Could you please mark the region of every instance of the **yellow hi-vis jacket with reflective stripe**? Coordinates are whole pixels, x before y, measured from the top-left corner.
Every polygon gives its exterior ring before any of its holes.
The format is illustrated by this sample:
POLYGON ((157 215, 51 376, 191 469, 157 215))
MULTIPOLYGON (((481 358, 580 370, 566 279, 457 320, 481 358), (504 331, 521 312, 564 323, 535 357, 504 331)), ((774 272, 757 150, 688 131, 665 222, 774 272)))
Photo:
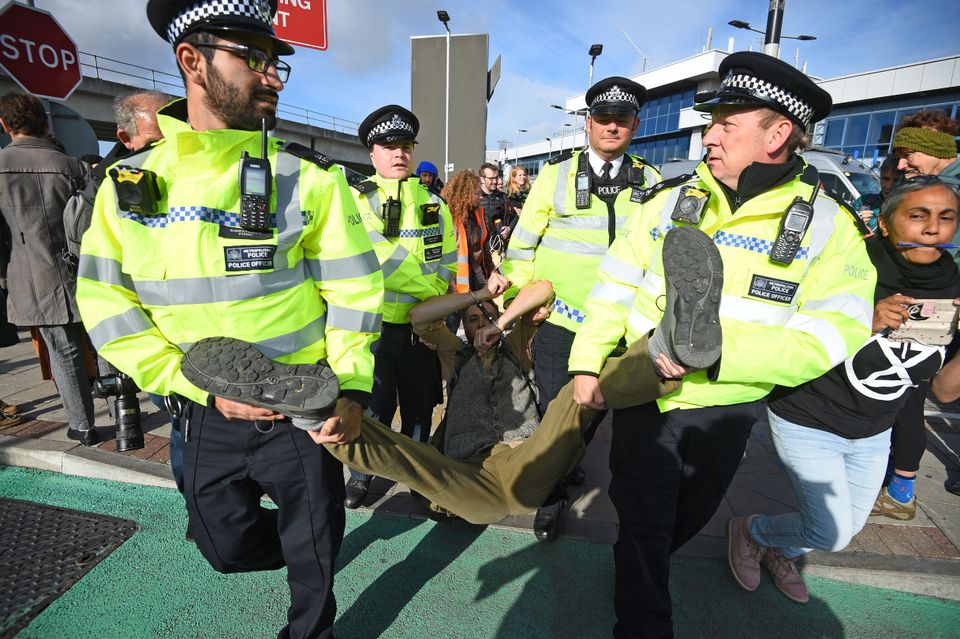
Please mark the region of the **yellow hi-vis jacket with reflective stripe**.
POLYGON ((376 175, 370 180, 362 182, 351 189, 364 224, 383 271, 385 293, 383 311, 383 321, 398 324, 408 324, 410 310, 421 301, 447 292, 451 281, 456 277, 457 259, 456 230, 446 203, 438 196, 432 193, 415 179, 389 179, 376 175), (382 207, 391 197, 396 201, 399 192, 401 211, 398 237, 384 236, 385 221, 381 219, 382 207))
MULTIPOLYGON (((813 218, 795 260, 787 267, 773 262, 768 257, 785 211, 798 195, 809 201, 814 187, 798 178, 748 200, 733 214, 726 197, 704 163, 697 165, 697 177, 686 183, 711 192, 699 228, 712 237, 722 256, 724 277, 721 303, 722 353, 718 370, 696 371, 684 377, 681 388, 657 401, 661 411, 733 404, 762 399, 776 384, 791 387, 820 376, 852 355, 870 336, 876 273, 868 257, 862 237, 850 214, 821 192, 815 201, 813 218)), ((599 282, 586 302, 587 318, 574 341, 569 362, 570 372, 597 373, 623 335, 630 344, 656 327, 661 319, 665 289, 661 256, 663 236, 678 223, 670 219, 681 191, 680 187, 666 188, 644 204, 641 213, 631 218, 604 258, 599 271, 599 282)))
POLYGON ((343 391, 371 392, 374 360, 369 348, 380 332, 383 292, 381 271, 342 173, 335 165, 326 169, 279 149, 280 141, 270 138, 268 153, 275 178, 271 198, 272 230, 258 236, 239 229, 238 161, 243 150, 260 157, 260 133, 234 130, 193 131, 185 121, 164 114, 182 111, 183 101, 165 107, 158 119, 165 140, 119 163, 153 171, 158 177, 160 196, 157 214, 138 214, 120 209, 113 180, 105 179, 98 193, 90 226, 82 240, 77 296, 82 319, 97 350, 146 391, 162 395, 179 394, 203 404, 209 395, 188 382, 179 370, 182 353, 197 340, 215 335, 247 340, 270 357, 286 363, 315 363, 325 358, 338 376, 343 391))
MULTIPOLYGON (((604 201, 591 193, 589 209, 576 208, 576 176, 581 151, 558 163, 545 165, 531 189, 518 222, 511 235, 506 255, 501 270, 516 290, 531 281, 545 279, 552 283, 556 295, 552 312, 546 321, 577 333, 586 315, 585 301, 596 280, 596 271, 609 246, 608 209, 604 201)), ((619 193, 614 204, 617 234, 640 208, 640 204, 630 201, 634 191, 628 186, 619 193)), ((638 157, 626 155, 620 169, 625 172, 632 164, 643 167, 644 187, 649 187, 660 181, 660 174, 638 157)))

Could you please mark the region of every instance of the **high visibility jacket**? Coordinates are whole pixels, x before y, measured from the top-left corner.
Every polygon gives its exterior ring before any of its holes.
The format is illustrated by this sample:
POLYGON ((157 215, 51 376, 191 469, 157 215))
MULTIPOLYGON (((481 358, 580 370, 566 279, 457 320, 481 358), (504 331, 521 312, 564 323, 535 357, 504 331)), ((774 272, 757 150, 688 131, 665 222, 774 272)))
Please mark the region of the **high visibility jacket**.
MULTIPOLYGON (((533 280, 547 279, 552 283, 556 296, 551 315, 546 320, 576 333, 586 316, 585 301, 596 280, 596 271, 610 244, 608 207, 604 201, 591 193, 589 208, 581 209, 576 208, 576 176, 582 151, 555 164, 547 164, 540 173, 528 196, 516 227, 512 233, 501 270, 516 289, 533 280)), ((635 201, 638 189, 628 188, 621 190, 614 203, 616 232, 620 232, 627 220, 641 208, 635 201)), ((660 174, 638 157, 626 155, 620 171, 627 171, 632 164, 642 169, 643 187, 649 187, 660 181, 660 174)))
POLYGON ((457 231, 457 263, 456 276, 454 287, 456 293, 465 293, 470 291, 469 272, 469 256, 470 248, 465 227, 463 221, 459 221, 455 223, 457 231))
MULTIPOLYGON (((808 201, 818 181, 809 168, 807 182, 798 178, 748 200, 734 213, 710 170, 702 163, 696 167, 697 176, 686 183, 711 192, 699 228, 712 237, 722 256, 724 277, 721 304, 722 352, 718 370, 698 371, 684 377, 681 389, 658 400, 661 411, 743 403, 764 397, 775 385, 794 386, 823 374, 853 354, 870 335, 876 273, 868 257, 862 237, 851 214, 821 192, 815 201, 813 218, 794 261, 786 267, 768 259, 785 211, 798 195, 808 201)), ((660 190, 629 222, 602 261, 598 283, 586 303, 588 317, 573 343, 569 366, 572 372, 598 373, 622 335, 630 344, 657 326, 661 318, 665 291, 661 254, 663 235, 680 223, 670 219, 680 195, 680 185, 660 190)))
POLYGON ((286 363, 314 363, 325 358, 338 376, 342 390, 370 393, 374 362, 369 348, 380 332, 383 292, 381 271, 341 171, 322 155, 306 160, 280 149, 281 141, 269 139, 268 155, 274 172, 271 231, 254 235, 239 228, 238 162, 243 151, 260 156, 260 133, 234 130, 193 131, 185 121, 185 101, 166 106, 157 119, 165 138, 150 149, 119 162, 154 172, 158 177, 160 196, 157 214, 137 214, 120 208, 113 179, 105 179, 97 195, 91 226, 82 239, 77 299, 82 319, 97 350, 120 370, 130 375, 143 390, 162 395, 177 393, 203 404, 209 395, 188 382, 179 370, 182 352, 202 337, 225 336, 248 340, 270 357, 286 363))
POLYGON ((414 179, 389 179, 376 175, 369 180, 353 186, 352 191, 363 222, 383 270, 384 290, 383 321, 401 324, 409 323, 409 310, 421 301, 447 292, 450 283, 456 276, 457 261, 456 230, 445 202, 414 179), (398 237, 385 237, 382 207, 389 198, 398 199, 398 188, 401 207, 398 237))

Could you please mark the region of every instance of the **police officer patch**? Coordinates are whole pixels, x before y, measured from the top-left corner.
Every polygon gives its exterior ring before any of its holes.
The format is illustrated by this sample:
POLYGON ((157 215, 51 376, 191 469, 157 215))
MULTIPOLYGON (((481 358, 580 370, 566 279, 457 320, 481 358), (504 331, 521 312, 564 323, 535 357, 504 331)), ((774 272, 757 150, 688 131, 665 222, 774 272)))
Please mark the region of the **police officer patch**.
POLYGON ((797 291, 799 284, 771 277, 758 275, 753 275, 751 281, 748 296, 755 297, 762 299, 780 303, 788 304, 792 303, 797 291))
POLYGON ((226 272, 237 272, 273 269, 274 265, 273 259, 277 246, 232 246, 224 248, 226 272))

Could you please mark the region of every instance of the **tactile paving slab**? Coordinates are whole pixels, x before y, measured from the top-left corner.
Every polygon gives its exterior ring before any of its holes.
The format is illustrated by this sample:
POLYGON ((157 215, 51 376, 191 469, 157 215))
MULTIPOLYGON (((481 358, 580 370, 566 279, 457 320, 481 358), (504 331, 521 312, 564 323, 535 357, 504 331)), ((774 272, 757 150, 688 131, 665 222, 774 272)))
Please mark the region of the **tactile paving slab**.
POLYGON ((45 608, 138 530, 135 522, 97 514, 8 499, 0 499, 0 639, 7 639, 14 636, 45 608))

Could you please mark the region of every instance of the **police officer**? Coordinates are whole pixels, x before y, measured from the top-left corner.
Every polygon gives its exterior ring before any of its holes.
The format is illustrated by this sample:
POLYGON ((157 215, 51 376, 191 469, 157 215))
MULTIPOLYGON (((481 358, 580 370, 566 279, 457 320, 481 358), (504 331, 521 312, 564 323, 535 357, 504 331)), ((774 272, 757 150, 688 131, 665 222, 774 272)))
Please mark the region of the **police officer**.
MULTIPOLYGON (((85 325, 98 351, 148 392, 171 397, 172 412, 182 412, 186 498, 191 532, 201 553, 217 571, 226 573, 286 568, 291 600, 282 637, 331 637, 336 610, 333 589, 334 562, 344 531, 342 465, 278 413, 243 403, 244 395, 215 396, 189 383, 180 368, 184 350, 204 337, 227 336, 252 342, 267 355, 295 365, 326 360, 339 379, 339 400, 332 384, 317 389, 335 400, 335 416, 324 421, 318 440, 335 443, 355 439, 372 384, 373 362, 370 347, 379 332, 383 277, 341 171, 327 158, 299 145, 266 138, 267 173, 261 161, 261 120, 275 127, 277 100, 291 68, 277 57, 294 52, 274 36, 272 22, 277 0, 149 0, 146 13, 154 30, 173 45, 188 96, 161 109, 157 118, 164 139, 112 167, 97 196, 91 225, 82 241, 77 298, 85 325), (278 509, 262 509, 259 499, 267 493, 278 509)), ((269 381, 244 392, 282 398, 287 388, 269 381)), ((219 355, 229 362, 238 354, 227 349, 219 355)))
MULTIPOLYGON (((662 182, 644 195, 641 210, 631 219, 602 262, 598 284, 585 304, 587 316, 571 349, 570 368, 575 371, 575 397, 580 404, 601 409, 605 404, 595 377, 622 336, 631 344, 659 324, 664 302, 674 310, 682 304, 718 308, 719 322, 702 322, 703 331, 722 330, 722 349, 698 364, 683 366, 676 352, 649 340, 656 367, 665 378, 684 378, 679 390, 655 402, 614 412, 610 495, 620 517, 618 540, 614 546, 616 637, 672 637, 672 607, 668 586, 670 554, 694 536, 714 514, 740 462, 753 424, 761 415, 761 399, 776 385, 794 386, 818 376, 845 360, 870 334, 874 276, 854 215, 820 192, 817 171, 794 152, 804 143, 806 128, 830 113, 831 96, 794 67, 762 53, 742 52, 730 55, 720 64, 721 87, 715 92, 699 95, 697 109, 711 114, 712 122, 702 137, 707 156, 693 174, 662 182), (706 292, 710 280, 722 276, 722 294, 679 300, 663 281, 663 240, 676 227, 697 227, 713 239, 723 260, 718 273, 707 259, 689 259, 685 267, 690 281, 706 292)), ((698 247, 674 241, 677 254, 698 255, 698 247)), ((687 343, 696 347, 698 330, 692 330, 687 343)), ((699 235, 684 232, 677 239, 699 235)))
MULTIPOLYGON (((353 193, 363 222, 383 269, 385 291, 382 335, 374 345, 375 362, 374 383, 368 414, 383 424, 391 424, 399 402, 402 433, 418 441, 426 442, 431 430, 433 408, 442 398, 436 353, 424 345, 412 331, 409 314, 412 307, 425 299, 446 293, 456 273, 457 254, 455 229, 446 203, 411 176, 414 144, 420 123, 413 113, 399 105, 388 105, 373 111, 359 126, 359 138, 368 147, 376 175, 353 186, 353 193)), ((346 486, 346 507, 355 509, 362 504, 368 492, 371 476, 353 470, 346 486)))
MULTIPOLYGON (((534 368, 542 412, 569 380, 568 360, 574 337, 585 318, 585 301, 596 280, 595 274, 605 252, 627 220, 639 209, 638 198, 641 191, 659 181, 660 175, 641 158, 625 153, 639 126, 638 113, 646 94, 643 86, 626 78, 614 76, 598 81, 585 93, 589 111, 586 121, 588 149, 564 154, 544 167, 529 194, 509 245, 501 271, 518 287, 538 278, 552 281, 556 295, 551 315, 539 329, 533 343, 534 368)), ((537 538, 546 542, 556 538, 560 518, 567 500, 565 489, 561 486, 536 515, 533 528, 537 538)), ((582 483, 582 470, 578 469, 575 481, 582 483)))

